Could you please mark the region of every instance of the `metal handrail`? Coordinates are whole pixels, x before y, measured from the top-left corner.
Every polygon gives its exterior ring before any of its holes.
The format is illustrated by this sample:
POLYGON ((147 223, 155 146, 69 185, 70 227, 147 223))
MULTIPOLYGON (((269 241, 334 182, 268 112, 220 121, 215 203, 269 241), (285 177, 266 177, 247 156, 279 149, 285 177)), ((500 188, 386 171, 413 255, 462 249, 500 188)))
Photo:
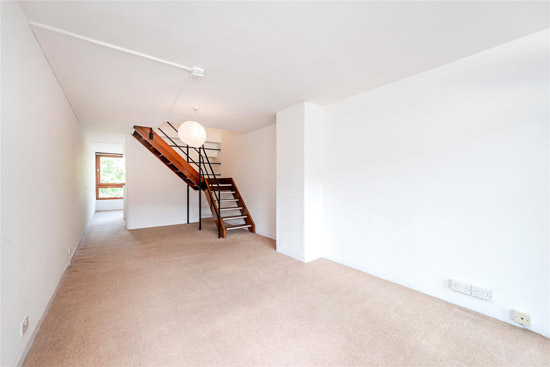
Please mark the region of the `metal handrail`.
MULTIPOLYGON (((203 147, 204 150, 208 150, 221 151, 221 149, 217 148, 213 148, 203 147)), ((187 147, 187 145, 180 145, 174 144, 176 145, 169 145, 172 147, 187 147)), ((175 139, 180 139, 178 138, 177 138, 175 139)))
MULTIPOLYGON (((186 155, 187 161, 196 165, 200 165, 192 159, 190 158, 189 154, 185 152, 182 148, 185 148, 185 146, 174 145, 174 147, 178 147, 180 151, 186 155)), ((175 142, 170 138, 166 132, 164 132, 159 126, 158 130, 164 134, 166 138, 167 138, 175 144, 175 142)))

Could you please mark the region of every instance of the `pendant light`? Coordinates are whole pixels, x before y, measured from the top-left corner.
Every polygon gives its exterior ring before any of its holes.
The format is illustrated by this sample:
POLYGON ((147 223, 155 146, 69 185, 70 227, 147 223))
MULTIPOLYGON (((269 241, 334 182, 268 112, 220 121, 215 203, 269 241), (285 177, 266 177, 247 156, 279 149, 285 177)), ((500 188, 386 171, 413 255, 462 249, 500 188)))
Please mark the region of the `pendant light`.
POLYGON ((206 130, 201 124, 196 121, 196 115, 197 109, 193 109, 195 112, 195 120, 186 121, 181 124, 178 129, 178 136, 181 141, 191 147, 197 148, 202 146, 206 140, 206 130))

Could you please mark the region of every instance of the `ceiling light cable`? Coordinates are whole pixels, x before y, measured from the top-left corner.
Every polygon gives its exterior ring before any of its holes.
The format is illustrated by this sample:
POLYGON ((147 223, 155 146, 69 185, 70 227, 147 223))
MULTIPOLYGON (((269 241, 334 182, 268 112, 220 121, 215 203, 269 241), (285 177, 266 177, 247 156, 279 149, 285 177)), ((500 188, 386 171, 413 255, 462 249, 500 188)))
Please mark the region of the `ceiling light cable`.
POLYGON ((153 61, 174 67, 188 71, 195 77, 204 77, 204 69, 197 67, 190 67, 179 64, 136 51, 91 38, 61 29, 29 20, 28 23, 31 27, 36 27, 67 36, 110 49, 140 57, 153 61))
POLYGON ((180 98, 183 92, 189 84, 192 78, 193 78, 193 74, 189 74, 189 75, 183 84, 179 91, 170 108, 168 112, 162 122, 168 121, 169 118, 172 111, 176 105, 180 98))

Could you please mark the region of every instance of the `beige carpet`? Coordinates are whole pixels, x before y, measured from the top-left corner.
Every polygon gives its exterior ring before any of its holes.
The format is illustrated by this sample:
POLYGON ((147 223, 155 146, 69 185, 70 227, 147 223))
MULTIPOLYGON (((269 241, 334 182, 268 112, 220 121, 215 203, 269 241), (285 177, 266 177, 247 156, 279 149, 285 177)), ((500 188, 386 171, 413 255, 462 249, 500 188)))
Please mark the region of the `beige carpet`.
POLYGON ((129 366, 272 365, 467 366, 550 366, 550 341, 543 337, 326 260, 304 264, 274 252, 274 241, 243 231, 229 234, 226 240, 217 239, 213 222, 208 222, 201 233, 191 224, 129 231, 125 230, 120 213, 97 213, 86 240, 70 267, 26 361, 25 366, 129 366))

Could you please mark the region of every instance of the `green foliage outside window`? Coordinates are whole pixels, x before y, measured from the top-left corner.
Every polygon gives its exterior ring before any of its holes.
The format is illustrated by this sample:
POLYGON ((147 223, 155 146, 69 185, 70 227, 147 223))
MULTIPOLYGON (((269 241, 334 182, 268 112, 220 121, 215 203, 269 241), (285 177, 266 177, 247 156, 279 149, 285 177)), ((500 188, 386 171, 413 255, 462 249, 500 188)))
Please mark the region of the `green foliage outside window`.
POLYGON ((102 199, 119 198, 123 197, 123 185, 125 181, 124 162, 122 157, 116 156, 106 156, 98 155, 98 170, 99 168, 98 177, 97 198, 102 199))
POLYGON ((123 159, 118 157, 100 157, 100 183, 125 183, 125 176, 124 172, 123 159))

